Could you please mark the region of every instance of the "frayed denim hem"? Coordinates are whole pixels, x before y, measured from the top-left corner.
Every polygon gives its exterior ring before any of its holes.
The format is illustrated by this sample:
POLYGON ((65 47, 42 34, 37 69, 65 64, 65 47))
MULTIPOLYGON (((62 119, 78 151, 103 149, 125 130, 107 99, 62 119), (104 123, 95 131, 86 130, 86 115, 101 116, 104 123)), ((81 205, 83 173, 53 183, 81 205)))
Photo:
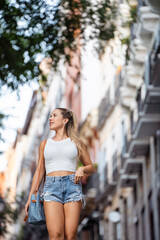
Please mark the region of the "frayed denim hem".
POLYGON ((81 201, 82 203, 82 208, 85 209, 86 203, 85 199, 86 195, 82 195, 82 197, 71 199, 67 201, 63 202, 65 203, 63 204, 71 202, 76 202, 81 201))
POLYGON ((48 192, 44 192, 46 193, 42 193, 41 198, 42 196, 42 201, 49 202, 53 201, 58 202, 62 204, 64 203, 56 197, 54 196, 52 196, 52 193, 48 192), (52 198, 49 197, 51 196, 52 198))
POLYGON ((82 208, 85 209, 86 204, 85 197, 86 199, 86 195, 81 194, 83 195, 77 198, 73 198, 72 200, 72 198, 67 201, 63 202, 62 202, 55 198, 49 199, 47 199, 46 200, 47 196, 51 196, 53 195, 49 192, 44 192, 46 193, 42 193, 41 197, 43 198, 43 201, 50 202, 50 201, 54 201, 59 202, 63 204, 71 202, 76 202, 81 201, 82 203, 82 208))

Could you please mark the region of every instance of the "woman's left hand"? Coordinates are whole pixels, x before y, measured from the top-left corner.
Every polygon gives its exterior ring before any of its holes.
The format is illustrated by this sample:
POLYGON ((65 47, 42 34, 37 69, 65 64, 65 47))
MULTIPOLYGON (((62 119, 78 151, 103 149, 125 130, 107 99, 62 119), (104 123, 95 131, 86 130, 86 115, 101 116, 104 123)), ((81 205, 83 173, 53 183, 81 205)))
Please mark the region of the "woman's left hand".
POLYGON ((84 167, 79 167, 76 172, 75 175, 74 183, 76 184, 80 182, 82 179, 84 175, 84 167))

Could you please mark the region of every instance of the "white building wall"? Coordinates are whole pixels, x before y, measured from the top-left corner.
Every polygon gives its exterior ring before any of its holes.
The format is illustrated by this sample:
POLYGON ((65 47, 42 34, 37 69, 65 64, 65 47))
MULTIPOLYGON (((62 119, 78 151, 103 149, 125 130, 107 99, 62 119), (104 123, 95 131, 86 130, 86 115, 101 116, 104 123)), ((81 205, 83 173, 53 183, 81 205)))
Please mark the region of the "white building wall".
POLYGON ((101 63, 96 54, 93 50, 93 42, 89 42, 86 47, 86 51, 82 50, 82 69, 81 88, 81 104, 82 102, 81 120, 84 121, 90 111, 98 107, 102 96, 101 87, 103 85, 102 72, 101 67, 101 63))

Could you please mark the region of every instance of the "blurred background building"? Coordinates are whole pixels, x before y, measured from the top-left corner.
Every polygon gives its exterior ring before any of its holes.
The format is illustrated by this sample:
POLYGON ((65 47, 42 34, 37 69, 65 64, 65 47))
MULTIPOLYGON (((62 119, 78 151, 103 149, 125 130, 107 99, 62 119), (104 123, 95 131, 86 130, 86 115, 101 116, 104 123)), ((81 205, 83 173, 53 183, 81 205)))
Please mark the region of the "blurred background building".
POLYGON ((156 0, 147 2, 143 1, 129 1, 131 7, 137 6, 137 15, 136 20, 131 25, 131 31, 130 42, 126 52, 127 61, 124 59, 125 55, 120 42, 121 34, 125 35, 128 29, 122 29, 123 21, 128 13, 128 4, 123 1, 119 2, 119 10, 123 18, 119 18, 118 24, 120 25, 117 31, 117 36, 106 45, 106 51, 102 58, 103 72, 105 81, 106 79, 105 87, 101 102, 98 108, 98 117, 96 129, 99 142, 99 148, 97 149, 94 143, 98 138, 93 136, 94 128, 87 134, 87 129, 85 132, 82 125, 80 132, 87 140, 91 150, 96 149, 96 157, 98 164, 98 171, 87 179, 87 183, 84 188, 87 193, 88 204, 82 215, 83 219, 79 227, 79 239, 130 240, 160 239, 160 201, 159 186, 160 182, 159 169, 160 156, 159 153, 160 105, 160 76, 159 67, 160 45, 160 31, 159 4, 156 0))
MULTIPOLYGON (((28 196, 32 179, 38 159, 38 148, 41 141, 53 135, 49 131, 48 117, 55 107, 66 107, 76 112, 79 124, 79 133, 85 142, 92 161, 97 170, 92 176, 85 176, 82 182, 84 194, 86 195, 86 207, 82 210, 78 232, 78 240, 160 240, 160 234, 160 2, 155 0, 131 0, 127 1, 121 0, 118 4, 118 9, 117 29, 114 38, 106 43, 105 51, 99 62, 93 58, 92 67, 93 74, 86 77, 80 62, 80 54, 85 63, 88 59, 85 52, 77 52, 72 55, 72 66, 59 64, 60 71, 54 72, 51 66, 51 60, 46 58, 40 63, 40 68, 46 78, 40 77, 40 88, 34 92, 31 101, 24 127, 18 130, 16 139, 13 146, 6 152, 7 166, 0 174, 0 192, 1 198, 5 198, 5 191, 10 187, 10 198, 14 199, 16 194, 28 196), (130 15, 130 11, 135 11, 136 15, 130 15), (97 78, 96 72, 100 73, 97 78)), ((23 222, 25 201, 20 203, 19 210, 19 216, 14 225, 8 227, 10 232, 5 239, 48 239, 45 227, 41 227, 39 231, 23 222), (21 235, 21 238, 15 237, 21 235)))

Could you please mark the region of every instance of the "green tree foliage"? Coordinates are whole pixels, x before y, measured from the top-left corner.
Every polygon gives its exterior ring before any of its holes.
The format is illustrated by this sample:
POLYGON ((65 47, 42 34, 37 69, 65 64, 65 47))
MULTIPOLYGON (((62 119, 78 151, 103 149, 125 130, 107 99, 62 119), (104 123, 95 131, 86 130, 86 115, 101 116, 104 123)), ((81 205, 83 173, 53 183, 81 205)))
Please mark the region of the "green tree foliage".
MULTIPOLYGON (((17 195, 14 202, 11 202, 9 197, 10 191, 10 189, 8 189, 6 193, 6 195, 3 201, 4 207, 3 206, 3 211, 0 211, 0 240, 2 236, 5 239, 6 236, 9 232, 8 226, 14 224, 15 224, 18 219, 18 217, 24 210, 24 205, 26 202, 26 194, 24 193, 20 194, 22 195, 17 195)), ((15 234, 14 236, 12 233, 12 239, 21 240, 26 240, 31 239, 34 235, 34 239, 43 239, 41 240, 47 239, 48 234, 47 231, 46 226, 34 226, 24 222, 21 226, 21 229, 18 235, 15 234)), ((1 199, 0 199, 1 201, 3 200, 1 199)))
MULTIPOLYGON (((106 41, 114 37, 115 25, 116 7, 107 0, 97 0, 98 4, 93 4, 91 0, 11 0, 1 0, 0 3, 0 87, 5 85, 12 90, 17 90, 19 86, 34 79, 38 80, 39 70, 39 63, 37 58, 38 54, 43 54, 44 57, 51 57, 53 61, 53 68, 56 69, 60 59, 70 62, 70 55, 71 51, 76 51, 79 46, 78 38, 80 41, 81 47, 84 47, 87 42, 92 39, 96 39, 95 48, 100 55, 103 51, 106 41), (89 28, 89 33, 85 30, 89 28)), ((3 125, 4 114, 0 113, 0 129, 3 125)))
MULTIPOLYGON (((7 115, 4 114, 0 112, 0 140, 4 141, 4 139, 2 137, 2 131, 4 128, 3 121, 6 117, 7 119, 7 115)), ((3 153, 1 152, 0 152, 1 155, 3 153)))
POLYGON ((16 219, 17 221, 18 213, 18 208, 20 207, 16 207, 16 205, 20 206, 22 200, 24 200, 23 197, 23 193, 22 196, 17 196, 15 202, 11 202, 9 198, 10 190, 11 189, 8 189, 4 200, 3 201, 3 210, 1 209, 3 211, 0 211, 0 237, 3 236, 5 236, 6 233, 8 233, 8 225, 15 223, 16 219))
POLYGON ((77 42, 77 35, 81 40, 81 44, 83 47, 89 39, 97 39, 98 45, 97 50, 100 54, 103 51, 104 41, 114 37, 115 26, 114 22, 115 16, 115 6, 108 0, 97 0, 98 4, 93 4, 91 0, 63 0, 59 1, 39 0, 1 0, 0 3, 0 86, 6 85, 13 90, 17 89, 19 85, 24 83, 37 77, 39 73, 37 57, 37 54, 43 54, 52 58, 53 60, 53 67, 56 69, 58 62, 62 58, 69 62, 70 56, 68 49, 76 51, 78 45, 77 42), (90 33, 86 34, 86 28, 90 27, 90 33))

